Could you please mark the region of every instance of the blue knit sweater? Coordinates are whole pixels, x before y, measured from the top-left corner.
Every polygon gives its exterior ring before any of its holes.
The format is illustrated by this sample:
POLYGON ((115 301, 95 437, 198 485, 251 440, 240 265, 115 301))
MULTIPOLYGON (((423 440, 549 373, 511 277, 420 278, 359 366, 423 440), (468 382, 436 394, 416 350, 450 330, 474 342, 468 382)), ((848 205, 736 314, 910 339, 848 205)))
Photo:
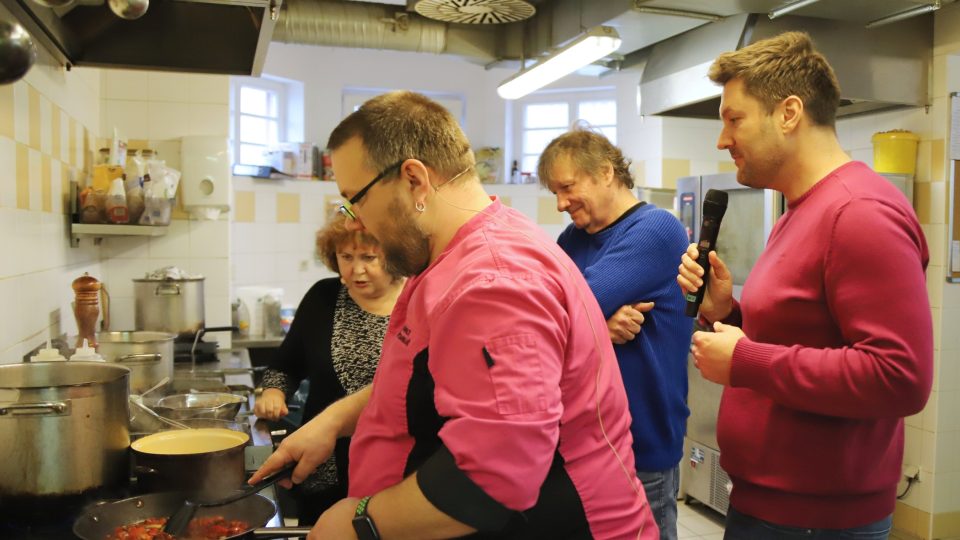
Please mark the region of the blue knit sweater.
POLYGON ((571 225, 559 236, 558 243, 583 273, 607 320, 623 305, 651 301, 656 303, 654 309, 646 314, 640 335, 628 343, 614 346, 626 389, 633 421, 631 428, 637 470, 645 472, 665 471, 674 467, 680 462, 687 417, 687 359, 693 326, 692 319, 684 315, 685 299, 676 281, 677 267, 689 241, 683 226, 672 214, 651 204, 642 204, 634 207, 613 224, 592 235, 571 225))

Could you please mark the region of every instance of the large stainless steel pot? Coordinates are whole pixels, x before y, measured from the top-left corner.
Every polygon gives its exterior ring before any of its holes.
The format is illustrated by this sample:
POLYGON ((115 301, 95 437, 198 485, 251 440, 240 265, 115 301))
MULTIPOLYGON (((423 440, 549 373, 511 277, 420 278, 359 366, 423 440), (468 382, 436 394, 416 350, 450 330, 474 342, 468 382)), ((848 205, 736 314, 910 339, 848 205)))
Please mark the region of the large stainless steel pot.
POLYGON ((135 329, 156 331, 193 336, 203 327, 205 315, 204 308, 204 277, 184 279, 134 279, 135 313, 135 329))
POLYGON ((130 393, 139 394, 152 387, 165 377, 174 378, 174 334, 148 331, 123 332, 104 332, 97 335, 99 353, 106 361, 120 364, 130 369, 130 393))
POLYGON ((102 489, 120 489, 129 481, 128 381, 129 371, 126 367, 98 362, 34 362, 30 363, 0 365, 0 507, 5 512, 28 512, 45 502, 51 503, 46 510, 60 506, 58 502, 71 501, 102 489))

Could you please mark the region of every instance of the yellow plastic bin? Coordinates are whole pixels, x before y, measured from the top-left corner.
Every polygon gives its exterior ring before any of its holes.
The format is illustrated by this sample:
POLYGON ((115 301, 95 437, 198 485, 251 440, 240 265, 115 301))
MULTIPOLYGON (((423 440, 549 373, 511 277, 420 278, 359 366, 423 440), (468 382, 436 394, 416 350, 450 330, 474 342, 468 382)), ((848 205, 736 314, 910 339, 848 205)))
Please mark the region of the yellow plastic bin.
POLYGON ((914 175, 916 171, 917 154, 918 144, 920 139, 918 135, 906 130, 893 130, 884 132, 875 133, 872 137, 872 141, 874 148, 874 169, 878 172, 914 175))

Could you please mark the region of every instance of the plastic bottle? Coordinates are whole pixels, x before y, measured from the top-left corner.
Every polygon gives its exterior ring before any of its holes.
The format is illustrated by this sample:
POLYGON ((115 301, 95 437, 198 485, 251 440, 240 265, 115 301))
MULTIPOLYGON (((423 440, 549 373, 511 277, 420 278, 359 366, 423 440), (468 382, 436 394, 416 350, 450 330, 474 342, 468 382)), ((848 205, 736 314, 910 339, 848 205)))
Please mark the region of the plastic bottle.
POLYGON ((101 362, 105 361, 103 357, 97 353, 96 349, 89 347, 87 340, 84 339, 81 347, 77 348, 74 354, 70 356, 70 361, 97 361, 101 362))
POLYGON ((67 359, 61 355, 58 349, 52 347, 50 339, 48 339, 45 348, 40 349, 37 354, 30 357, 30 362, 49 361, 66 361, 67 359))
POLYGON ((109 191, 107 195, 106 206, 107 218, 111 223, 124 224, 129 222, 129 214, 126 199, 126 193, 124 183, 124 178, 120 177, 113 180, 109 191))
POLYGON ((517 160, 513 160, 510 176, 509 183, 516 184, 520 183, 520 174, 517 160))

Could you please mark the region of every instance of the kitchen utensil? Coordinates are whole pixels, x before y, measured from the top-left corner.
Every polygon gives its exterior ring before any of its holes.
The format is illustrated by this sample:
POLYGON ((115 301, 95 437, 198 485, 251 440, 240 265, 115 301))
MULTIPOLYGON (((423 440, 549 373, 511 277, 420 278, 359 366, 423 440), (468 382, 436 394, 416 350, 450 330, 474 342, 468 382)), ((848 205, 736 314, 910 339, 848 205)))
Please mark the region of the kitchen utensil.
POLYGON ((250 440, 247 434, 227 429, 210 428, 163 431, 148 435, 133 442, 131 448, 135 464, 133 470, 138 482, 138 487, 147 492, 168 491, 181 491, 192 497, 214 497, 241 487, 245 483, 244 450, 250 440))
POLYGON ((297 464, 296 462, 291 462, 279 470, 263 479, 255 484, 245 486, 233 494, 210 500, 195 500, 185 499, 181 507, 172 514, 164 526, 163 531, 176 537, 184 533, 197 511, 201 507, 214 507, 223 506, 253 495, 265 488, 284 478, 288 478, 297 464))
POLYGON ((149 6, 149 0, 109 0, 109 7, 116 15, 124 19, 133 20, 140 18, 145 14, 149 6))
POLYGON ((235 418, 241 406, 245 401, 243 397, 227 393, 202 392, 167 396, 159 400, 153 408, 160 415, 175 419, 198 418, 214 418, 226 420, 231 420, 235 418))
POLYGON ((102 332, 96 335, 99 342, 98 350, 107 362, 114 362, 126 366, 131 370, 130 383, 130 393, 141 393, 165 377, 172 378, 174 374, 174 335, 169 333, 148 331, 125 331, 121 332, 102 332))
POLYGON ((130 408, 130 426, 131 432, 142 433, 152 433, 166 429, 174 428, 177 429, 190 429, 190 426, 178 421, 160 416, 148 407, 143 404, 139 397, 131 395, 129 400, 130 408))
POLYGON ((171 377, 165 376, 161 380, 151 387, 143 392, 139 394, 138 398, 141 400, 146 396, 169 382, 171 377))
POLYGON ((10 515, 50 514, 60 509, 86 502, 91 493, 101 490, 123 489, 129 480, 128 380, 130 371, 125 367, 99 362, 35 362, 31 363, 0 365, 0 504, 0 512, 10 515))
POLYGON ((142 278, 133 280, 135 307, 135 329, 140 330, 147 330, 167 332, 191 338, 204 326, 204 277, 197 278, 165 279, 142 278))
MULTIPOLYGON (((155 493, 88 507, 74 523, 73 531, 76 536, 84 540, 102 540, 111 535, 118 526, 133 524, 148 518, 168 516, 182 504, 183 499, 181 494, 173 493, 155 493)), ((197 513, 197 517, 221 516, 228 520, 243 520, 252 527, 238 535, 230 536, 229 540, 241 538, 272 538, 305 537, 309 532, 309 528, 256 528, 265 526, 276 513, 276 505, 262 495, 255 495, 220 507, 212 508, 201 508, 197 513)))
POLYGON ((6 21, 0 21, 0 84, 8 84, 16 81, 23 77, 36 61, 37 53, 31 37, 19 24, 6 21))

